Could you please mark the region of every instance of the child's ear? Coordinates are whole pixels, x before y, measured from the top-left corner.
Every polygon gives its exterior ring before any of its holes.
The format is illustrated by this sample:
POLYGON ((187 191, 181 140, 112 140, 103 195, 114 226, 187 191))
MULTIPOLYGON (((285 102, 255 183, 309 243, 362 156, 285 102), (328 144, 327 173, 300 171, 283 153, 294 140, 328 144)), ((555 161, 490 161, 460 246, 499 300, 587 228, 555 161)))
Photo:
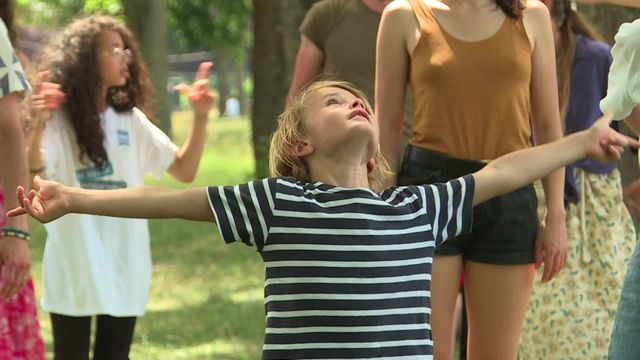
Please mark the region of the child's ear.
POLYGON ((299 142, 295 145, 292 145, 290 149, 291 149, 292 153, 298 157, 301 158, 305 157, 313 153, 314 149, 312 145, 306 142, 299 142))
POLYGON ((367 169, 368 173, 370 173, 374 170, 375 166, 375 160, 372 158, 373 159, 369 159, 367 163, 367 169))

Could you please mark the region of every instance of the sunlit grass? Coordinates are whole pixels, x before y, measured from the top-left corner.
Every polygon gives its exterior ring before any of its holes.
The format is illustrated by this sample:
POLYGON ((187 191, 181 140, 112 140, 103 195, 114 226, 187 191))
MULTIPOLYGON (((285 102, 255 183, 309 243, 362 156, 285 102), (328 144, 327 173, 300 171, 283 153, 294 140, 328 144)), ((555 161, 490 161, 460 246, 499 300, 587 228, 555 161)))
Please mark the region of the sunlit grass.
MULTIPOLYGON (((262 296, 263 266, 259 255, 249 247, 239 244, 226 245, 219 237, 215 225, 177 220, 158 220, 150 222, 154 268, 152 289, 145 316, 138 320, 130 359, 208 359, 239 360, 260 358, 264 324, 264 310, 262 296)), ((166 176, 159 180, 148 178, 146 184, 175 187, 236 184, 252 179, 254 166, 252 154, 250 124, 247 119, 213 120, 209 122, 207 143, 198 175, 193 184, 183 185, 166 176)), ((37 291, 41 288, 41 263, 44 244, 44 232, 41 226, 34 224, 33 259, 33 273, 37 291)), ((181 144, 191 125, 190 115, 186 113, 175 113, 173 119, 174 142, 181 144)), ((51 356, 51 327, 48 314, 40 312, 42 332, 51 356)))

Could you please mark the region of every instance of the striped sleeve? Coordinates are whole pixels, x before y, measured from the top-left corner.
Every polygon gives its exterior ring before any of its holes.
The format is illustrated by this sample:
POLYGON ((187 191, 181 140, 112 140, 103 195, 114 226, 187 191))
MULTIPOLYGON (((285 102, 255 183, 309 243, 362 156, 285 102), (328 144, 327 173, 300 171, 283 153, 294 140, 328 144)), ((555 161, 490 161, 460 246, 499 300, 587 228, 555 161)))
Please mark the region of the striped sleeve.
POLYGON ((217 223, 220 234, 226 243, 240 241, 261 251, 265 243, 273 216, 276 178, 265 179, 253 181, 248 183, 234 186, 212 186, 207 188, 209 202, 217 223))
POLYGON ((431 184, 420 187, 422 193, 423 205, 426 210, 428 220, 432 225, 432 232, 437 245, 441 243, 449 238, 470 232, 472 225, 472 213, 474 188, 475 184, 472 175, 466 175, 466 176, 451 180, 445 183, 431 184))

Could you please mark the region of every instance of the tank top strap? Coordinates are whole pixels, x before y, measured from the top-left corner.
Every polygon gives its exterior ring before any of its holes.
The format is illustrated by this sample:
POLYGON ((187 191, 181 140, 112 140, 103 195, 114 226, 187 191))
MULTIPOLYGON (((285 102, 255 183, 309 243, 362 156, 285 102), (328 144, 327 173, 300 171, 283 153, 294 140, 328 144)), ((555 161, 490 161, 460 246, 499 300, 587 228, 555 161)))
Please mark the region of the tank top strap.
POLYGON ((531 50, 531 46, 529 38, 525 26, 523 17, 522 16, 517 19, 513 19, 508 17, 505 20, 503 25, 494 36, 498 42, 502 43, 505 41, 509 43, 515 42, 520 45, 524 46, 524 48, 531 50))
POLYGON ((429 28, 429 27, 434 25, 435 19, 428 5, 422 0, 408 0, 419 23, 421 29, 429 28))

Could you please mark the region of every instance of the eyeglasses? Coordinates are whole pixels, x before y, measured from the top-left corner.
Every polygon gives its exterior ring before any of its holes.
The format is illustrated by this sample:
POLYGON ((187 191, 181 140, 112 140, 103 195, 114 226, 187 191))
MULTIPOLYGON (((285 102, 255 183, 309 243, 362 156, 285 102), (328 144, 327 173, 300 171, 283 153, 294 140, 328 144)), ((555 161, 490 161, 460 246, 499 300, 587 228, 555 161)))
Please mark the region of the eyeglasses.
POLYGON ((115 47, 110 51, 106 51, 104 52, 105 54, 109 54, 114 58, 120 59, 125 58, 128 64, 131 64, 133 59, 133 54, 131 50, 129 49, 123 49, 119 47, 115 47))

